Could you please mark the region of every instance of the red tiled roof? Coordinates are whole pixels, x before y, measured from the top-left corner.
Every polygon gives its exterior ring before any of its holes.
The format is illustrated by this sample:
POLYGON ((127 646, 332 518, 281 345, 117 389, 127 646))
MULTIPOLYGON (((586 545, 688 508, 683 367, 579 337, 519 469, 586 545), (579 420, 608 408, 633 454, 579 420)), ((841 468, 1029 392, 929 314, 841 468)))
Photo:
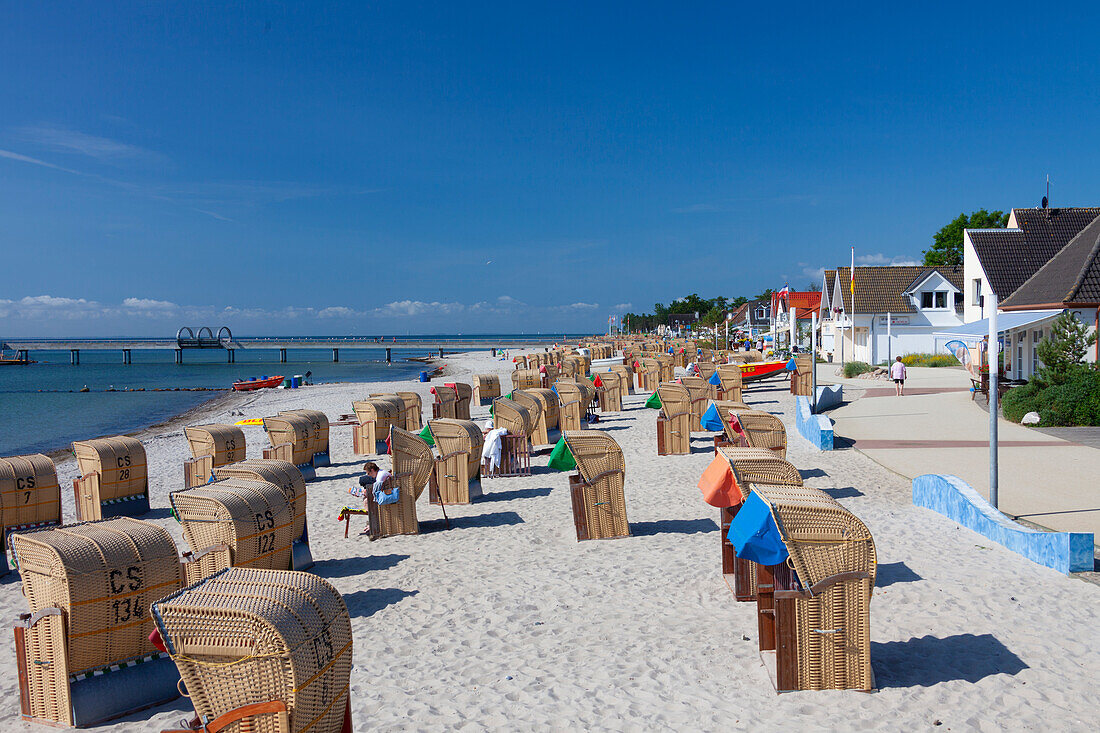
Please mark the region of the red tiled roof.
POLYGON ((781 296, 777 293, 773 293, 772 300, 773 312, 778 312, 776 308, 779 301, 784 301, 784 310, 788 310, 792 307, 797 308, 796 319, 810 319, 812 314, 820 311, 821 299, 821 293, 817 291, 791 291, 781 296))

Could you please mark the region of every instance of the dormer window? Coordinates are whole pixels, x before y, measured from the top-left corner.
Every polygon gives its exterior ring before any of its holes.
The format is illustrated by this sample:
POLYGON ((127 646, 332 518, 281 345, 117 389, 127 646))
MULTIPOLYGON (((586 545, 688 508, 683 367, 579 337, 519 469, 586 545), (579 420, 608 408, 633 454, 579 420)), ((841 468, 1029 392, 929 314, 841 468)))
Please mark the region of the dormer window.
POLYGON ((921 305, 922 309, 943 309, 947 308, 947 291, 923 291, 921 294, 921 305))

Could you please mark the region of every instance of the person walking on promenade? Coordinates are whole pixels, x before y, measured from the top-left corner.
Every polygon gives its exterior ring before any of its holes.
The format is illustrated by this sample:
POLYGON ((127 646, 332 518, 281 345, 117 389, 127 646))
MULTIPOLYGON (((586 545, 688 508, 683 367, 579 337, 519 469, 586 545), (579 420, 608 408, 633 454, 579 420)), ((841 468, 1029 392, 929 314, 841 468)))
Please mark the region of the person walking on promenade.
POLYGON ((904 382, 906 378, 906 367, 902 360, 902 356, 897 356, 895 361, 890 368, 890 374, 895 384, 896 396, 902 396, 903 392, 904 382))

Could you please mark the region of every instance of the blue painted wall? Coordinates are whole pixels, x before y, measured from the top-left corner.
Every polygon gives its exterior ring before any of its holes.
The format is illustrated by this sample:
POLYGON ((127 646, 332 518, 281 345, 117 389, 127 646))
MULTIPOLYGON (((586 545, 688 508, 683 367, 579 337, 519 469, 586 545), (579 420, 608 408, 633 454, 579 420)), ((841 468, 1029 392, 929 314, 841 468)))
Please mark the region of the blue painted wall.
POLYGON ((814 446, 820 450, 833 450, 833 425, 831 420, 825 416, 812 414, 809 398, 804 396, 796 396, 796 427, 800 435, 814 446))

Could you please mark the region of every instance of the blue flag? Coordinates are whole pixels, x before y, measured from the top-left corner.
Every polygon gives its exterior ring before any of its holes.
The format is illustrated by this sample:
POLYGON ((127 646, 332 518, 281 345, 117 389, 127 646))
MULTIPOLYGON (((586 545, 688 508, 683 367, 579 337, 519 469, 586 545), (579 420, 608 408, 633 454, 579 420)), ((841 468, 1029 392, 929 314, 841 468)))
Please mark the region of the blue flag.
POLYGON ((721 380, 716 370, 708 380, 708 383, 714 386, 721 386, 721 380))
POLYGON ((712 402, 702 417, 700 422, 703 429, 714 432, 721 432, 724 430, 722 417, 716 405, 712 402))

